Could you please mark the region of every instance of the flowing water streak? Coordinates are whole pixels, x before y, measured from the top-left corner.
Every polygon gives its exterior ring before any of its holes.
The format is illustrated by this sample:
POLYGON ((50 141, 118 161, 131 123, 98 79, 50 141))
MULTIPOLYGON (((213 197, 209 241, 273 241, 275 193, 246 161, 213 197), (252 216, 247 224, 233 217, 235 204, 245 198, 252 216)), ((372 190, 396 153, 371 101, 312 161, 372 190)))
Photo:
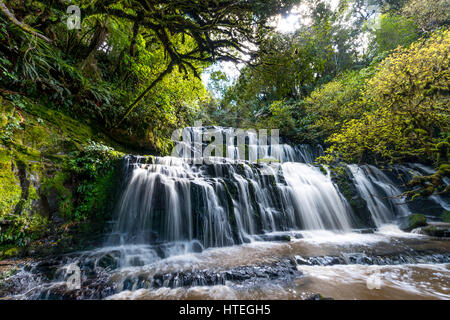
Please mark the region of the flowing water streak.
POLYGON ((350 210, 346 201, 332 182, 330 177, 311 165, 299 163, 267 164, 234 163, 221 160, 208 165, 196 165, 190 166, 182 159, 165 157, 154 159, 154 163, 142 163, 140 158, 128 161, 133 167, 132 174, 119 202, 117 222, 113 233, 109 239, 109 245, 149 243, 161 241, 191 241, 197 239, 206 247, 224 246, 252 241, 256 235, 268 232, 305 229, 316 229, 351 230, 350 210))
MULTIPOLYGON (((266 145, 261 143, 254 132, 247 133, 245 142, 250 153, 256 154, 259 159, 281 159, 281 164, 270 161, 261 161, 254 163, 237 159, 241 158, 232 128, 184 128, 182 133, 189 143, 180 141, 188 155, 198 157, 207 145, 201 136, 209 129, 217 136, 222 136, 227 145, 226 154, 229 158, 209 157, 206 164, 201 157, 193 165, 187 158, 157 157, 148 163, 139 157, 128 157, 127 162, 132 171, 119 203, 117 223, 108 244, 142 244, 158 242, 199 240, 204 247, 226 246, 253 241, 257 235, 269 232, 293 230, 334 230, 349 231, 353 226, 353 213, 347 201, 333 182, 329 172, 324 173, 311 163, 322 153, 322 149, 299 144, 294 148, 286 144, 266 145)), ((397 198, 401 191, 389 177, 376 167, 368 165, 349 165, 348 169, 353 177, 356 190, 365 202, 376 226, 395 222, 395 218, 409 215, 410 211, 403 198, 397 198)))
POLYGON ((303 227, 310 230, 319 229, 333 229, 350 231, 351 227, 351 220, 349 214, 350 210, 344 198, 337 189, 330 179, 329 174, 325 175, 318 169, 305 164, 297 163, 284 163, 282 166, 284 176, 288 184, 292 189, 293 201, 300 215, 303 227))
POLYGON ((409 213, 408 205, 404 204, 404 199, 400 199, 396 198, 402 193, 382 171, 373 166, 360 166, 353 164, 351 165, 347 165, 355 181, 355 185, 361 197, 366 201, 368 209, 376 226, 379 227, 385 224, 393 222, 396 216, 407 216, 409 213))

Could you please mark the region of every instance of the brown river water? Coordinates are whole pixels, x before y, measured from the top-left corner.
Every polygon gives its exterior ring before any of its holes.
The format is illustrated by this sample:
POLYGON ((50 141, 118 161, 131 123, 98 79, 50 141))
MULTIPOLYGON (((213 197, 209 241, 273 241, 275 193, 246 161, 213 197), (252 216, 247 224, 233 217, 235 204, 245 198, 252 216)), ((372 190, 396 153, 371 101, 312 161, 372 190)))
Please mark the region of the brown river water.
POLYGON ((303 232, 304 238, 284 243, 270 242, 259 242, 224 248, 207 249, 202 253, 175 256, 152 265, 135 268, 125 268, 114 276, 122 279, 126 274, 168 272, 186 270, 221 269, 226 270, 237 266, 268 265, 289 257, 328 257, 360 255, 390 257, 398 255, 417 255, 419 260, 411 263, 392 262, 386 265, 348 264, 320 265, 296 265, 301 275, 291 278, 272 281, 266 280, 241 283, 226 282, 225 284, 209 286, 196 286, 185 288, 169 288, 126 290, 107 298, 109 299, 304 299, 319 292, 323 297, 337 299, 450 299, 450 263, 421 263, 420 256, 426 253, 443 254, 450 252, 450 241, 431 239, 427 237, 401 232, 392 227, 388 227, 375 234, 359 234, 355 233, 339 234, 328 231, 319 231, 303 232))
POLYGON ((5 280, 0 292, 1 299, 111 299, 115 300, 174 299, 179 300, 188 299, 245 299, 249 300, 266 299, 306 299, 317 293, 326 298, 341 299, 450 299, 450 241, 402 232, 396 227, 389 225, 369 234, 353 232, 347 233, 327 231, 298 231, 302 236, 291 237, 291 241, 258 241, 234 246, 206 249, 198 253, 193 253, 182 246, 175 246, 166 258, 160 258, 154 255, 154 250, 144 245, 109 247, 72 254, 64 258, 36 262, 26 261, 25 266, 13 276, 5 280), (68 287, 66 274, 62 271, 75 264, 81 267, 82 287, 74 290, 68 287), (112 257, 121 262, 115 265, 112 257))

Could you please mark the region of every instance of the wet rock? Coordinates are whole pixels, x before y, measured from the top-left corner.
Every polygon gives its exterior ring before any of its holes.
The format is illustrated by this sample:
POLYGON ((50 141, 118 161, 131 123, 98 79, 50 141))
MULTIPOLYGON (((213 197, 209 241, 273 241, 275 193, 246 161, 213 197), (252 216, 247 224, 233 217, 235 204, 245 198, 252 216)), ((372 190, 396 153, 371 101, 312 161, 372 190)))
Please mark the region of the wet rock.
POLYGON ((372 234, 374 233, 376 229, 374 228, 366 228, 362 229, 355 229, 351 231, 357 233, 362 234, 372 234))
POLYGON ((344 259, 347 263, 348 264, 360 264, 371 265, 373 264, 373 260, 365 254, 363 253, 349 253, 345 254, 342 254, 344 258, 344 259))
POLYGON ((53 280, 61 264, 61 261, 57 259, 47 259, 49 260, 44 260, 38 263, 33 267, 31 271, 36 274, 39 274, 43 276, 49 280, 53 280))
POLYGON ((309 260, 309 259, 301 257, 302 256, 295 256, 296 262, 297 264, 302 265, 311 265, 310 261, 309 260))
POLYGON ((197 253, 201 253, 203 250, 203 246, 198 242, 193 242, 192 245, 191 250, 192 248, 192 252, 197 253))
MULTIPOLYGON (((146 288, 158 288, 165 287, 174 288, 181 287, 204 286, 224 285, 228 281, 241 284, 251 282, 256 282, 260 280, 277 280, 290 279, 301 276, 301 272, 297 270, 295 261, 287 259, 271 265, 245 266, 220 271, 216 270, 195 270, 164 274, 157 274, 145 281, 142 278, 139 283, 145 282, 146 288)), ((126 286, 127 288, 134 285, 133 280, 132 283, 127 282, 126 286)), ((131 281, 128 277, 126 281, 131 281)))
POLYGON ((69 290, 65 284, 57 286, 51 286, 47 289, 41 291, 38 295, 29 297, 32 299, 47 300, 74 300, 97 299, 102 299, 108 296, 115 294, 116 290, 107 284, 103 279, 97 280, 92 279, 83 283, 80 289, 69 290))
POLYGON ((343 258, 342 257, 332 256, 324 256, 310 257, 306 257, 296 256, 295 258, 298 265, 320 266, 329 266, 339 264, 347 264, 343 258))
POLYGON ((98 264, 101 267, 105 269, 112 270, 116 269, 118 266, 118 262, 116 258, 109 254, 106 255, 99 259, 98 264))
POLYGON ((123 286, 122 290, 132 290, 134 282, 133 279, 129 278, 128 278, 123 282, 123 286))
POLYGON ((417 228, 411 231, 414 233, 426 235, 433 237, 445 238, 449 238, 450 236, 450 223, 430 223, 430 225, 429 226, 417 228))
POLYGON ((413 214, 406 217, 399 219, 399 228, 402 230, 410 232, 411 231, 419 227, 426 226, 428 225, 426 217, 422 214, 413 214))
POLYGON ((265 235, 261 235, 257 236, 258 239, 269 242, 271 241, 276 242, 287 242, 291 241, 291 236, 286 234, 263 234, 265 235))
POLYGON ((314 294, 310 296, 305 299, 306 300, 334 300, 333 298, 329 298, 325 297, 320 294, 314 294))
POLYGON ((347 265, 351 264, 372 265, 390 265, 407 264, 430 263, 446 263, 450 262, 450 253, 441 254, 430 252, 415 252, 413 253, 401 253, 392 255, 388 255, 380 256, 382 255, 369 256, 364 253, 344 253, 340 256, 321 256, 309 257, 295 256, 295 260, 298 265, 318 266, 347 265))
POLYGON ((291 232, 291 236, 296 239, 302 239, 304 238, 302 234, 298 232, 291 232))

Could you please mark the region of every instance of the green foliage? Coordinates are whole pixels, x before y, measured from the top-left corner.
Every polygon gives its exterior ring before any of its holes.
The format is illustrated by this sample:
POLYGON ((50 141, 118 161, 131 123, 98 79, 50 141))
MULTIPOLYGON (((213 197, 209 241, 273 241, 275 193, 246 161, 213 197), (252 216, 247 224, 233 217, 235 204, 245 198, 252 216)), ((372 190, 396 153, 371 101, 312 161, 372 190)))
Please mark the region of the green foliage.
POLYGON ((47 228, 48 220, 38 214, 34 214, 29 216, 25 214, 26 215, 18 215, 11 219, 11 226, 10 226, 0 234, 0 244, 13 244, 19 246, 25 246, 34 240, 38 239, 46 234, 47 228))
POLYGON ((207 103, 208 97, 199 76, 203 69, 216 60, 240 61, 242 55, 252 52, 244 43, 258 44, 273 14, 285 12, 297 1, 289 0, 275 0, 252 3, 228 1, 183 1, 179 2, 151 3, 142 4, 126 1, 93 1, 89 2, 77 1, 71 3, 80 6, 83 13, 81 30, 67 30, 65 23, 67 6, 61 2, 29 1, 22 3, 11 1, 7 3, 8 10, 27 26, 19 26, 11 22, 1 10, 0 15, 0 72, 0 88, 32 97, 51 108, 61 110, 75 117, 92 120, 101 127, 106 129, 118 140, 134 147, 167 154, 171 148, 170 136, 173 129, 185 126, 191 122, 198 112, 201 103, 207 103), (36 37, 36 32, 46 37, 36 37))
POLYGON ((449 223, 450 223, 450 211, 444 211, 442 215, 442 218, 444 222, 449 223))
MULTIPOLYGON (((319 114, 306 109, 305 100, 312 91, 358 64, 359 34, 363 25, 352 25, 353 17, 347 14, 347 6, 351 3, 342 3, 339 10, 333 11, 326 1, 307 1, 303 4, 311 11, 311 25, 304 25, 294 32, 286 34, 268 33, 260 46, 255 65, 251 67, 244 67, 239 78, 221 94, 221 99, 216 105, 215 110, 211 105, 207 106, 209 112, 206 118, 210 122, 223 125, 248 128, 278 128, 291 142, 317 142, 324 138, 325 133, 310 126, 317 126, 319 114)), ((218 78, 216 87, 220 87, 222 79, 218 78)))
POLYGON ((111 148, 99 143, 92 142, 84 146, 82 151, 78 151, 70 154, 64 167, 68 175, 62 179, 70 179, 72 183, 77 188, 71 193, 67 193, 67 189, 60 187, 60 190, 69 195, 67 202, 61 202, 61 205, 67 207, 61 208, 65 218, 71 221, 79 221, 97 218, 111 208, 106 204, 107 197, 113 194, 114 180, 116 173, 117 160, 121 159, 124 155, 111 148))
POLYGON ((19 179, 14 171, 14 167, 17 167, 17 162, 13 161, 10 152, 4 149, 0 149, 0 221, 3 223, 0 226, 0 245, 10 244, 14 244, 18 246, 25 246, 33 240, 43 235, 46 230, 47 220, 35 212, 32 206, 32 202, 37 199, 37 192, 31 184, 27 191, 28 197, 24 198, 23 191, 21 188, 19 179))
POLYGON ((63 171, 57 172, 52 176, 45 179, 42 185, 43 191, 48 195, 53 189, 58 197, 59 207, 59 212, 67 222, 91 221, 99 219, 111 209, 107 202, 108 198, 114 193, 114 183, 117 172, 117 161, 122 158, 123 154, 118 152, 111 148, 100 143, 92 142, 82 146, 82 150, 70 153, 63 165, 63 171))
POLYGON ((450 23, 450 2, 446 0, 429 0, 425 1, 421 0, 411 0, 403 7, 403 14, 408 17, 414 20, 417 25, 425 32, 428 32, 439 28, 450 23))
POLYGON ((449 62, 450 34, 448 30, 443 30, 432 35, 429 39, 412 44, 409 48, 400 48, 380 64, 375 75, 367 84, 362 95, 361 103, 375 106, 374 111, 366 111, 360 119, 354 119, 347 122, 343 127, 342 131, 331 136, 328 141, 333 145, 329 151, 341 154, 345 160, 350 161, 364 162, 379 159, 392 162, 401 161, 430 161, 435 159, 437 151, 435 145, 444 140, 446 134, 449 130, 449 99, 450 67, 449 62))
POLYGON ((69 158, 67 162, 66 169, 70 172, 74 173, 77 177, 84 178, 96 178, 110 169, 112 165, 112 161, 119 159, 124 155, 114 150, 114 149, 103 144, 92 141, 88 144, 83 146, 82 151, 76 151, 69 154, 69 158))
MULTIPOLYGON (((170 138, 171 134, 174 129, 186 126, 193 116, 198 112, 200 104, 208 100, 208 95, 201 81, 192 74, 185 74, 175 69, 171 74, 167 76, 157 84, 151 94, 144 98, 139 108, 135 109, 134 113, 124 123, 130 126, 134 126, 137 131, 136 134, 149 142, 162 154, 169 154, 171 150, 172 146, 170 138)), ((129 57, 131 64, 131 70, 133 74, 143 85, 147 86, 154 80, 155 76, 163 72, 166 64, 164 57, 164 50, 161 48, 150 50, 153 44, 139 35, 136 40, 136 48, 137 52, 136 57, 129 57)), ((193 44, 192 39, 185 38, 184 44, 180 39, 178 40, 180 49, 189 50, 193 48, 193 44)), ((197 68, 201 68, 201 64, 197 64, 197 68)))
POLYGON ((358 119, 366 111, 370 110, 370 105, 364 105, 359 102, 359 99, 368 79, 373 75, 373 68, 371 67, 357 71, 348 72, 340 76, 316 90, 305 100, 305 104, 306 113, 312 117, 313 121, 309 129, 313 132, 314 138, 319 141, 323 141, 331 135, 340 131, 344 123, 352 119, 358 119))
POLYGON ((19 182, 12 169, 13 164, 7 150, 0 149, 0 219, 9 213, 14 211, 14 209, 21 197, 21 190, 19 182))
POLYGON ((402 16, 390 14, 384 14, 379 19, 379 26, 374 30, 375 41, 378 47, 378 52, 390 51, 395 49, 399 46, 407 46, 419 38, 417 27, 413 20, 402 16))

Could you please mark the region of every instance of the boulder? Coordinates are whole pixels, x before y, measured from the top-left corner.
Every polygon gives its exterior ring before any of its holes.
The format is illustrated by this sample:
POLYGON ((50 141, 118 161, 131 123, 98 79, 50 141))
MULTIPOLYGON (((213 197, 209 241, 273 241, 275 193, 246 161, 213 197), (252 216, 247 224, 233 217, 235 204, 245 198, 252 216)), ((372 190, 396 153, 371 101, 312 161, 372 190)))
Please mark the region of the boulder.
POLYGON ((445 223, 433 222, 435 223, 431 223, 427 226, 414 229, 413 232, 416 233, 433 237, 446 238, 450 237, 450 223, 445 223))
POLYGON ((450 211, 446 210, 442 213, 442 220, 447 223, 450 223, 450 211))
POLYGON ((422 214, 413 214, 408 216, 403 219, 400 219, 399 224, 399 228, 404 231, 408 231, 409 232, 416 228, 423 227, 428 225, 426 217, 422 214))
POLYGON ((306 298, 304 299, 306 300, 335 300, 332 298, 325 297, 320 294, 314 294, 306 298))

